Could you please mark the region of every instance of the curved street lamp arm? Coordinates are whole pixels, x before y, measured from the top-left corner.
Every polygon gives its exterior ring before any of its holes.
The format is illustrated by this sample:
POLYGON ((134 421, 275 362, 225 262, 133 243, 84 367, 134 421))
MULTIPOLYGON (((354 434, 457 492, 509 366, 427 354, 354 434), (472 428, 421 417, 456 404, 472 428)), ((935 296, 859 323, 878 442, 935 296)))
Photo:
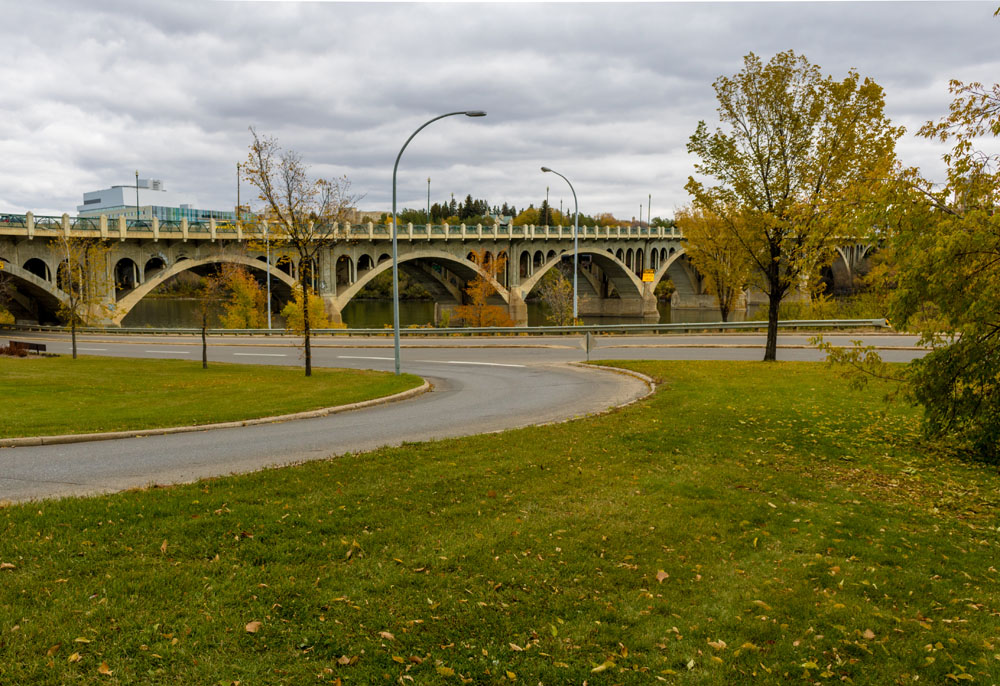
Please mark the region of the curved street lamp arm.
POLYGON ((542 172, 553 173, 562 178, 569 186, 574 198, 574 243, 573 266, 573 319, 575 323, 578 318, 578 270, 579 248, 578 244, 579 222, 578 202, 574 187, 570 181, 562 174, 550 168, 542 166, 541 168, 542 172))
MULTIPOLYGON (((397 215, 396 211, 397 199, 397 190, 396 185, 398 165, 403 153, 408 145, 417 134, 431 123, 450 116, 463 115, 474 117, 485 116, 485 112, 472 110, 446 113, 433 118, 424 123, 411 134, 400 150, 394 164, 392 180, 392 269, 393 291, 393 319, 395 372, 397 376, 401 373, 400 354, 399 312, 398 291, 397 215)), ((428 235, 430 230, 428 226, 428 235)))
POLYGON ((422 130, 430 124, 438 120, 451 116, 466 114, 467 111, 458 111, 441 115, 430 119, 413 132, 406 141, 400 150, 395 161, 393 172, 393 212, 395 215, 396 197, 396 181, 398 166, 403 153, 414 137, 422 130))

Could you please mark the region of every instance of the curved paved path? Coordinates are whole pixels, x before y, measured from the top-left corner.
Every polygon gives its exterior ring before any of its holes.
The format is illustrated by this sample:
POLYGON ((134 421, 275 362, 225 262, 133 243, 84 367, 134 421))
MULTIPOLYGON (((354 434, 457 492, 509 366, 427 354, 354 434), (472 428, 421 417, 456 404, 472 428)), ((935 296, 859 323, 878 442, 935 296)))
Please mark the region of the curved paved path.
MULTIPOLYGON (((0 450, 0 500, 19 500, 114 491, 157 483, 175 483, 372 449, 382 446, 507 429, 598 412, 646 394, 646 384, 626 375, 559 364, 520 366, 481 363, 463 364, 429 362, 408 364, 406 369, 432 382, 434 389, 415 399, 327 417, 274 424, 171 435, 52 446, 34 446, 0 450)), ((350 366, 385 367, 391 360, 319 359, 318 364, 355 363, 350 366)), ((297 356, 291 355, 286 363, 298 364, 297 356)), ((258 362, 270 358, 245 358, 258 362)))
MULTIPOLYGON (((376 448, 381 446, 500 430, 598 412, 646 393, 645 383, 614 373, 570 367, 565 362, 585 360, 581 337, 544 337, 404 339, 403 368, 434 383, 435 389, 414 400, 322 418, 251 427, 80 444, 0 449, 0 500, 16 500, 111 491, 157 483, 173 483, 376 448)), ((760 360, 764 339, 760 334, 730 335, 610 336, 598 338, 592 359, 731 359, 760 360)), ((200 343, 191 336, 80 336, 80 354, 200 360, 200 343)), ((392 370, 391 339, 317 338, 313 361, 318 365, 392 370)), ((263 338, 214 338, 209 349, 210 360, 230 362, 299 365, 301 357, 291 338, 279 336, 263 338)), ((916 337, 887 334, 834 334, 827 337, 844 345, 857 337, 882 348, 886 360, 905 361, 924 353, 915 348, 916 337)), ((811 334, 790 333, 779 336, 779 359, 821 359, 822 355, 806 343, 811 334)), ((17 339, 44 341, 52 352, 69 353, 69 339, 60 335, 19 333, 17 339)))

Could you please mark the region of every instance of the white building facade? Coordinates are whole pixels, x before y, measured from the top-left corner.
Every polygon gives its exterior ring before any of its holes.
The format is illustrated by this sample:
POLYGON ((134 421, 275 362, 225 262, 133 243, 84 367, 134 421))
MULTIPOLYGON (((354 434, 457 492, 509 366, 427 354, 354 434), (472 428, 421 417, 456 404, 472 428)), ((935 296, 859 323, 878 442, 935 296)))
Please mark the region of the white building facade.
POLYGON ((94 217, 105 215, 112 219, 122 216, 131 219, 152 219, 181 221, 184 217, 190 222, 206 221, 210 219, 223 220, 235 220, 235 211, 210 210, 194 208, 179 194, 166 191, 161 180, 153 179, 138 179, 137 185, 116 185, 106 189, 83 193, 83 204, 77 206, 79 217, 94 217))

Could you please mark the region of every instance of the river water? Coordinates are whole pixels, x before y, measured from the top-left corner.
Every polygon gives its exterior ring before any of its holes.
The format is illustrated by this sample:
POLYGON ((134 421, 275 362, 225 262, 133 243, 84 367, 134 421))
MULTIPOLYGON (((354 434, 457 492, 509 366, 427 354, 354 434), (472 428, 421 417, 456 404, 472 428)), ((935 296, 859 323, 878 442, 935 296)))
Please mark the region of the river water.
MULTIPOLYGON (((200 316, 197 311, 195 299, 187 298, 154 297, 142 299, 123 320, 122 327, 180 328, 195 328, 200 326, 200 316)), ((355 299, 348 304, 343 313, 344 323, 351 328, 380 328, 392 323, 392 300, 367 300, 355 299)), ((713 322, 722 320, 717 309, 671 309, 668 302, 660 302, 659 307, 661 323, 682 322, 713 322)), ((402 327, 428 324, 434 320, 434 302, 405 300, 400 302, 400 323, 402 327)), ((538 302, 528 301, 528 326, 547 325, 545 308, 538 302)), ((626 317, 584 317, 584 324, 617 324, 642 323, 642 319, 626 317)), ((283 318, 277 313, 272 315, 272 328, 283 328, 283 318)), ((731 314, 730 320, 743 320, 743 311, 731 314)), ((218 310, 209 327, 219 327, 218 310)))

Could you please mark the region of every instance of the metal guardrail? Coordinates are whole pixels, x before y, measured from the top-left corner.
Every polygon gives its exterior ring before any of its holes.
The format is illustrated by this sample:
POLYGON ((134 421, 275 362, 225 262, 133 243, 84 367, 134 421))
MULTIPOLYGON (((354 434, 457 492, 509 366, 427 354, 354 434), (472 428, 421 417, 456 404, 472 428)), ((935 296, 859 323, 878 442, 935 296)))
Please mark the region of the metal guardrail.
MULTIPOLYGON (((768 328, 768 321, 651 323, 566 326, 498 327, 401 328, 400 336, 504 335, 566 335, 592 333, 679 333, 760 330, 768 328)), ((886 319, 834 319, 830 320, 787 320, 778 322, 779 329, 835 329, 890 328, 886 319)), ((77 332, 123 335, 200 335, 200 328, 78 327, 77 332)), ((318 336, 367 337, 392 335, 392 328, 345 328, 341 329, 313 329, 312 334, 318 336)), ((253 336, 274 336, 291 335, 288 331, 281 329, 208 329, 208 335, 253 336)), ((63 326, 27 325, 2 325, 0 331, 68 332, 68 328, 63 326)))

